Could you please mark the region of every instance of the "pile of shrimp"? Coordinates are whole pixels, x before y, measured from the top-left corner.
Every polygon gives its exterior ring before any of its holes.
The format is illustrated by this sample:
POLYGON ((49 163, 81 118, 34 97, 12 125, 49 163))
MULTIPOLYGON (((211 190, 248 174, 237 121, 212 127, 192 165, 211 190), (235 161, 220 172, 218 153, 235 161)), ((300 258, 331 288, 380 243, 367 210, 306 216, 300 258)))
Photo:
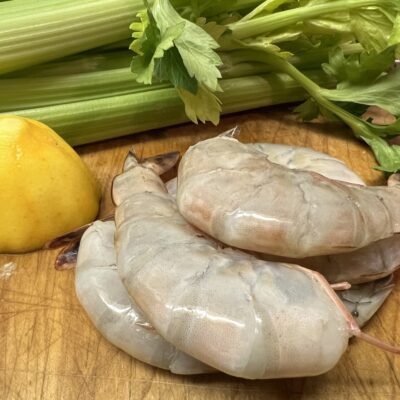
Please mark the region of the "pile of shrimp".
POLYGON ((108 221, 97 221, 69 246, 60 259, 69 262, 80 239, 76 268, 76 290, 79 300, 97 329, 113 344, 139 360, 178 374, 192 374, 218 372, 249 379, 263 379, 320 375, 333 368, 346 350, 350 338, 354 336, 390 352, 399 353, 398 349, 364 333, 360 329, 380 307, 393 289, 393 273, 400 265, 400 188, 397 177, 391 177, 389 187, 369 187, 341 161, 310 149, 272 144, 243 144, 228 133, 196 144, 184 154, 179 165, 177 178, 165 184, 160 177, 178 161, 179 154, 171 153, 139 161, 133 151, 129 153, 122 172, 113 182, 112 194, 116 207, 115 216, 108 221))

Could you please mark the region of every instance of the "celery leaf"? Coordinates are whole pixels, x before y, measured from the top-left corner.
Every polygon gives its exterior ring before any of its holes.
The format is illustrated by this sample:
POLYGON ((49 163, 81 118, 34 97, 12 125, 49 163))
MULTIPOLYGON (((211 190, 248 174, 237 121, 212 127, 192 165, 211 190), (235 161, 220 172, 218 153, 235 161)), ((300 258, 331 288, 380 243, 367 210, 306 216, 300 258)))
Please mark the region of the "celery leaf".
POLYGON ((132 61, 132 70, 138 82, 151 83, 153 78, 158 80, 171 82, 177 90, 184 104, 187 115, 193 122, 211 120, 214 124, 218 123, 221 110, 220 100, 212 93, 221 90, 217 80, 222 77, 218 67, 223 63, 215 51, 219 46, 216 40, 223 34, 226 28, 214 22, 207 23, 204 17, 198 20, 201 26, 183 18, 177 13, 168 0, 155 0, 151 8, 147 8, 147 16, 141 16, 142 24, 135 23, 131 25, 136 31, 133 35, 136 39, 131 47, 138 55, 132 61))
POLYGON ((218 86, 218 80, 221 76, 218 66, 222 64, 221 59, 215 51, 219 46, 217 42, 206 32, 199 26, 181 17, 170 4, 168 0, 156 0, 153 6, 152 11, 154 18, 161 33, 163 35, 174 27, 183 24, 183 29, 179 37, 174 38, 174 44, 178 50, 182 58, 184 64, 190 76, 195 78, 198 82, 207 86, 212 90, 217 90, 218 86))
POLYGON ((300 118, 304 121, 310 121, 318 117, 320 113, 320 110, 318 105, 312 97, 311 97, 304 102, 298 106, 296 107, 294 111, 299 114, 300 118))
POLYGON ((205 18, 201 17, 196 20, 196 24, 199 26, 206 32, 216 41, 218 41, 225 32, 227 31, 227 27, 223 25, 218 24, 217 22, 213 21, 208 22, 205 18))
POLYGON ((198 89, 198 84, 195 78, 190 77, 183 63, 183 61, 176 47, 172 47, 172 48, 165 52, 164 57, 156 61, 154 75, 159 81, 169 81, 177 88, 181 88, 187 90, 195 95, 198 89))
POLYGON ((199 120, 203 122, 210 121, 216 125, 219 123, 219 118, 221 110, 221 103, 217 96, 213 94, 211 90, 204 85, 200 85, 196 94, 195 95, 183 89, 178 89, 178 92, 185 105, 185 111, 188 117, 196 124, 199 120))
POLYGON ((130 48, 139 54, 133 58, 131 64, 131 70, 134 75, 136 80, 140 83, 151 84, 155 66, 156 60, 164 57, 165 52, 173 47, 175 39, 180 36, 184 28, 184 24, 180 24, 173 26, 161 33, 153 17, 152 13, 148 10, 148 20, 147 25, 143 33, 138 39, 134 41, 130 48))
POLYGON ((393 45, 398 45, 400 42, 400 12, 398 12, 393 26, 393 30, 389 39, 388 44, 388 45, 392 46, 393 45))
POLYGON ((329 75, 335 78, 339 83, 338 88, 342 88, 352 84, 369 84, 390 68, 393 64, 395 58, 394 51, 394 47, 390 47, 379 53, 369 53, 353 54, 349 56, 345 56, 343 50, 338 47, 329 52, 329 63, 322 64, 323 70, 329 75))
POLYGON ((400 116, 400 70, 398 69, 382 77, 373 82, 360 85, 352 85, 346 88, 333 90, 325 89, 321 91, 326 98, 335 101, 351 102, 377 106, 387 111, 396 116, 400 116))
POLYGON ((358 40, 368 52, 372 52, 379 53, 386 49, 389 45, 389 40, 393 40, 392 34, 394 26, 394 21, 396 16, 394 8, 368 7, 370 8, 355 9, 350 11, 351 23, 352 30, 358 40))
POLYGON ((377 159, 380 163, 380 166, 375 167, 375 168, 385 172, 394 173, 400 171, 400 146, 396 145, 389 145, 386 141, 381 138, 366 139, 364 138, 366 142, 372 149, 377 159))

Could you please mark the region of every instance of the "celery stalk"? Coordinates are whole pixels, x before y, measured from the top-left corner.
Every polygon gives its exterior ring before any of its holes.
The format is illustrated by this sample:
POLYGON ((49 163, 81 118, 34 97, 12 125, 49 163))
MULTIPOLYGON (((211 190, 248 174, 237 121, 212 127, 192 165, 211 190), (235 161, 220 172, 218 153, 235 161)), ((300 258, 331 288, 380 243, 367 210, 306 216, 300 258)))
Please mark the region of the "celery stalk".
MULTIPOLYGON (((21 110, 13 114, 35 119, 47 124, 67 140, 71 145, 78 145, 168 126, 188 121, 183 104, 174 88, 167 88, 151 91, 60 105, 31 109, 21 110)), ((279 73, 273 73, 262 76, 253 76, 220 80, 223 91, 219 96, 223 103, 223 113, 226 114, 266 106, 299 101, 306 98, 306 93, 296 81, 285 74, 279 73)), ((307 76, 322 85, 328 84, 326 76, 321 70, 307 72, 307 76)))
MULTIPOLYGON (((0 112, 11 112, 22 109, 42 107, 52 105, 82 101, 104 97, 108 97, 154 90, 170 87, 169 83, 159 83, 149 86, 140 84, 135 81, 129 68, 124 68, 129 62, 130 52, 111 52, 96 55, 90 54, 84 54, 80 57, 70 57, 70 60, 50 63, 34 68, 30 74, 28 70, 10 74, 15 77, 4 76, 0 81, 0 112)), ((263 74, 271 72, 272 68, 264 62, 264 55, 251 50, 239 50, 220 54, 224 64, 221 70, 223 78, 231 78, 263 74)), ((303 70, 318 67, 321 63, 328 60, 328 51, 315 51, 299 56, 293 57, 292 63, 303 70)))
MULTIPOLYGON (((311 5, 283 11, 265 16, 258 17, 248 21, 238 22, 228 25, 236 39, 244 39, 264 34, 267 29, 270 33, 274 30, 292 26, 298 22, 317 17, 322 14, 327 15, 355 8, 372 6, 376 6, 377 0, 338 0, 319 4, 311 5)), ((395 0, 381 0, 382 5, 393 4, 395 0)))
POLYGON ((125 50, 126 51, 120 51, 93 53, 89 53, 85 52, 70 56, 57 60, 20 70, 0 76, 0 88, 5 79, 23 78, 49 77, 76 74, 86 73, 123 68, 129 66, 132 57, 130 52, 125 50))
POLYGON ((139 0, 89 0, 83 1, 79 0, 28 0, 24 1, 0 2, 0 9, 1 20, 0 29, 0 74, 2 74, 45 62, 96 47, 113 43, 130 37, 129 25, 135 18, 137 13, 143 6, 143 2, 139 0))
POLYGON ((156 90, 163 88, 170 87, 170 83, 160 83, 151 87, 138 83, 133 79, 129 68, 122 68, 88 73, 64 75, 45 77, 22 78, 8 79, 0 79, 0 112, 14 111, 26 108, 32 108, 57 104, 65 104, 74 102, 106 97, 156 90))

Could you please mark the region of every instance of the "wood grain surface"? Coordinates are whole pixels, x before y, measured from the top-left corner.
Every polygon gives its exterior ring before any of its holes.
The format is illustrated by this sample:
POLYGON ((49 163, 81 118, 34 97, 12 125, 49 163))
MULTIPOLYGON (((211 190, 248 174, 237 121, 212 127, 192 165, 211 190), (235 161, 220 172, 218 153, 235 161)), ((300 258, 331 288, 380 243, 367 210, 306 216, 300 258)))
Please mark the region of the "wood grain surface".
MULTIPOLYGON (((347 351, 337 366, 331 371, 319 377, 260 381, 246 381, 221 374, 189 377, 179 377, 136 361, 108 343, 94 328, 76 298, 74 287, 74 270, 58 272, 52 267, 57 251, 42 251, 20 256, 0 256, 0 267, 11 261, 16 263, 16 271, 8 278, 0 277, 0 400, 59 400, 95 399, 102 400, 155 399, 201 399, 214 400, 237 399, 253 400, 260 399, 282 400, 307 399, 360 399, 400 399, 400 357, 378 350, 363 342, 352 340, 347 351)), ((306 146, 328 153, 343 160, 371 185, 383 183, 383 176, 371 168, 375 161, 366 147, 352 139, 350 132, 339 124, 316 123, 301 124, 282 106, 224 118, 219 127, 186 125, 78 148, 79 152, 100 181, 103 193, 101 215, 107 215, 113 208, 110 196, 110 187, 113 176, 119 172, 129 147, 133 145, 137 153, 144 157, 174 150, 185 151, 191 144, 237 125, 241 127, 241 139, 247 142, 264 141, 306 146)), ((400 344, 399 317, 400 290, 399 285, 364 331, 388 342, 400 344)))

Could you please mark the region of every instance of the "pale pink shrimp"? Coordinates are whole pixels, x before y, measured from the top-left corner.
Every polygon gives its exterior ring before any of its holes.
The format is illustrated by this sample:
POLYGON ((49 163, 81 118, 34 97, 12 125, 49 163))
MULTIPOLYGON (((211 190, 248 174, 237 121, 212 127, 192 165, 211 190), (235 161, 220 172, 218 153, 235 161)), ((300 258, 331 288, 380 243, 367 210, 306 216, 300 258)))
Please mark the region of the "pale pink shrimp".
POLYGON ((389 187, 365 187, 329 179, 313 172, 292 169, 270 162, 265 154, 232 138, 222 136, 200 142, 190 148, 183 157, 179 167, 177 201, 180 212, 187 220, 206 233, 231 246, 265 253, 298 258, 351 251, 400 232, 400 184, 389 187))

